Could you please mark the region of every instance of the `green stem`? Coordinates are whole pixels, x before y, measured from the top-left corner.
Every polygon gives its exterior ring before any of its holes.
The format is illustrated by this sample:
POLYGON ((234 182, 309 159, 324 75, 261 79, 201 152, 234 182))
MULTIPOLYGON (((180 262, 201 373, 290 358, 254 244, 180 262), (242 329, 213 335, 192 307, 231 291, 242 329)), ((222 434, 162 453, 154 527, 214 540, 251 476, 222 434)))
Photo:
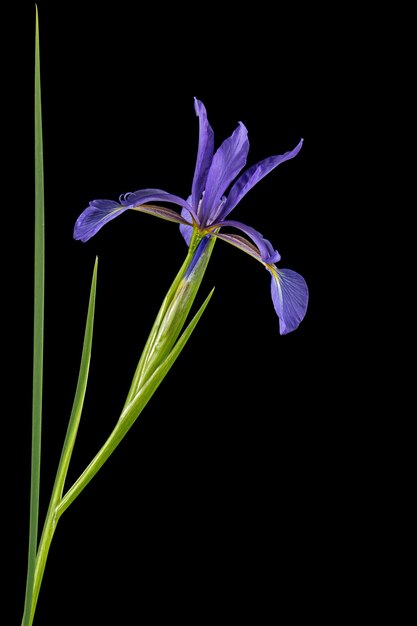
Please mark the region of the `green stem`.
POLYGON ((83 490, 107 460, 132 426, 155 391, 166 375, 180 353, 191 335, 205 309, 213 293, 213 289, 183 333, 168 356, 145 382, 131 402, 125 406, 117 423, 111 434, 97 454, 77 480, 63 497, 56 510, 56 514, 60 517, 63 513, 83 490))
POLYGON ((122 423, 119 421, 113 431, 97 454, 77 480, 61 500, 56 510, 57 515, 61 516, 63 513, 83 490, 107 460, 124 437, 133 424, 126 422, 122 423))
POLYGON ((178 338, 203 278, 216 240, 211 239, 191 275, 185 280, 185 275, 202 237, 197 232, 191 242, 186 259, 169 290, 162 304, 142 354, 123 410, 112 432, 98 453, 62 499, 57 509, 57 513, 62 514, 88 484, 122 440, 160 384, 184 347, 206 307, 213 292, 207 298, 187 327, 178 338))
POLYGON ((31 470, 28 563, 23 622, 23 626, 29 626, 31 622, 29 607, 32 603, 32 593, 35 575, 35 569, 38 534, 41 446, 42 412, 44 316, 44 250, 45 246, 44 225, 44 192, 43 159, 42 124, 40 80, 39 27, 37 7, 36 9, 35 54, 35 198, 35 232, 34 255, 34 328, 33 353, 32 419, 31 470))
POLYGON ((50 506, 45 522, 36 560, 36 566, 34 576, 32 597, 30 606, 28 609, 28 618, 27 625, 31 626, 33 622, 39 594, 49 550, 56 527, 59 518, 56 514, 55 507, 50 506))
MULTIPOLYGON (((181 330, 181 325, 178 326, 176 334, 171 330, 170 341, 158 342, 161 327, 164 323, 169 309, 176 297, 182 279, 193 257, 197 247, 203 236, 194 230, 187 255, 161 306, 143 350, 132 381, 125 403, 125 407, 130 403, 137 393, 140 387, 145 381, 145 372, 150 373, 152 361, 161 360, 165 354, 166 356, 174 344, 181 330), (160 349, 161 343, 163 346, 163 355, 160 349)), ((193 301, 190 298, 190 307, 193 301)), ((211 247, 215 244, 213 240, 211 247)))

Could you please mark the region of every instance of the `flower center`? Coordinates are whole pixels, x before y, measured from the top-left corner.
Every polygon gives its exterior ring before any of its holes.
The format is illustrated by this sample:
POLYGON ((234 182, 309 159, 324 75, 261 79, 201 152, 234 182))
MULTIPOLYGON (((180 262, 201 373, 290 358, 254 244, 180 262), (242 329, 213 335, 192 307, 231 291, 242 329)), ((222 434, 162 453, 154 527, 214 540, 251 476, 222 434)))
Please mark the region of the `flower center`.
POLYGON ((221 212, 226 201, 226 197, 224 196, 223 195, 219 203, 215 208, 208 211, 208 214, 205 220, 204 226, 206 227, 216 223, 219 219, 221 214, 221 212))

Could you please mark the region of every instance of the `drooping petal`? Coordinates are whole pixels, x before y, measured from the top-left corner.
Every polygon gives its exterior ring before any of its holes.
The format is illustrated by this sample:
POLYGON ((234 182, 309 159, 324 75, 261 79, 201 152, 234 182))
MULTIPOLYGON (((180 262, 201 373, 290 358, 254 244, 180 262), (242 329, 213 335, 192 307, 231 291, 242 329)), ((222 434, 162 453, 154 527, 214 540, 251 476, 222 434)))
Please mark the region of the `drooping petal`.
POLYGON ((217 232, 215 236, 235 246, 251 256, 264 265, 278 262, 281 257, 278 251, 274 249, 271 243, 267 240, 263 239, 265 246, 270 250, 270 254, 266 261, 263 259, 257 247, 243 237, 234 233, 217 232))
POLYGON ((257 163, 240 176, 231 189, 225 204, 221 212, 220 219, 224 219, 236 206, 247 193, 254 186, 269 173, 280 164, 296 156, 301 149, 303 142, 303 138, 294 149, 283 154, 269 157, 257 163))
POLYGON ((214 149, 214 133, 208 121, 206 109, 203 103, 195 98, 194 103, 196 113, 199 118, 199 140, 197 158, 192 186, 192 198, 191 203, 193 208, 197 212, 199 201, 205 188, 208 171, 212 161, 214 149))
MULTIPOLYGON (((238 221, 232 220, 225 220, 220 222, 216 222, 215 227, 227 227, 227 226, 236 228, 242 231, 250 237, 255 244, 259 252, 261 262, 270 264, 278 262, 281 258, 278 252, 273 247, 271 243, 263 237, 261 233, 253 228, 246 225, 238 221)), ((216 235, 226 240, 223 233, 216 235)), ((229 243, 233 243, 231 239, 229 243)))
MULTIPOLYGON (((181 224, 179 228, 182 235, 188 247, 190 244, 191 238, 193 230, 193 227, 188 225, 182 224, 181 224)), ((187 209, 183 208, 181 211, 181 215, 184 220, 189 223, 191 223, 191 215, 189 211, 187 209)))
POLYGON ((130 192, 120 197, 120 203, 128 208, 134 208, 146 203, 156 201, 161 201, 173 203, 185 208, 195 217, 197 217, 191 206, 187 201, 178 196, 159 189, 144 189, 133 192, 130 192))
MULTIPOLYGON (((171 209, 154 205, 145 204, 137 206, 130 208, 133 210, 149 214, 171 222, 182 224, 180 225, 191 223, 191 217, 190 220, 185 219, 175 211, 171 209)), ((189 211, 182 209, 186 215, 190 215, 189 211)))
POLYGON ((78 218, 74 228, 74 238, 85 242, 97 233, 105 224, 124 212, 129 209, 135 209, 150 213, 158 217, 179 223, 186 223, 180 216, 180 215, 169 209, 165 210, 161 207, 141 207, 145 203, 157 200, 174 203, 186 208, 190 214, 195 215, 190 205, 184 200, 177 196, 158 189, 145 189, 130 193, 125 194, 119 198, 120 203, 110 200, 93 200, 78 218))
POLYGON ((303 319, 307 310, 308 300, 308 287, 303 277, 298 273, 288 269, 279 269, 273 266, 267 268, 271 274, 271 294, 275 310, 279 318, 280 334, 283 335, 295 330, 303 319))
POLYGON ((210 219, 215 213, 219 202, 223 194, 245 165, 249 148, 249 144, 246 127, 240 122, 237 128, 230 137, 223 142, 214 155, 210 168, 208 172, 204 196, 202 202, 202 218, 205 225, 210 223, 210 219))
POLYGON ((271 293, 274 307, 280 321, 280 334, 286 334, 296 329, 305 315, 308 303, 308 288, 304 279, 301 275, 291 270, 285 269, 278 269, 273 263, 279 260, 280 256, 269 241, 264 239, 265 246, 271 251, 270 258, 277 258, 269 263, 265 262, 260 253, 257 247, 243 237, 239 235, 232 233, 217 232, 212 235, 216 237, 228 242, 248 254, 261 263, 267 268, 271 275, 271 293))
POLYGON ((258 261, 262 263, 262 259, 260 254, 258 248, 246 239, 240 235, 233 233, 229 233, 217 232, 216 237, 225 241, 233 245, 254 258, 258 261))
POLYGON ((87 241, 98 232, 102 226, 127 210, 127 208, 112 200, 99 199, 91 201, 89 205, 80 215, 75 223, 73 235, 75 240, 87 241))

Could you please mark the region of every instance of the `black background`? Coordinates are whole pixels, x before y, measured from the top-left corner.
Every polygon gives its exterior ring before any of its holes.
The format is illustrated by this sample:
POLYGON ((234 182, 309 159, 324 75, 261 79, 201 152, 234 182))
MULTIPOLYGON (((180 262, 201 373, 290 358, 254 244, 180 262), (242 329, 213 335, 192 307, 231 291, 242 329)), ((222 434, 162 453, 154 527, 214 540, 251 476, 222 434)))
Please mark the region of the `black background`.
MULTIPOLYGON (((352 444, 357 419, 344 417, 350 398, 342 384, 344 329, 340 316, 344 303, 337 286, 345 197, 338 185, 342 158, 335 144, 350 142, 338 103, 349 95, 341 88, 338 19, 329 33, 319 12, 260 7, 195 7, 130 4, 55 3, 39 1, 45 168, 46 234, 46 290, 44 404, 41 515, 45 514, 75 389, 92 268, 96 254, 99 264, 95 329, 90 377, 84 411, 68 480, 75 480, 105 440, 118 416, 145 339, 161 302, 187 251, 176 225, 130 211, 104 228, 87 245, 72 240, 73 223, 92 198, 117 198, 120 193, 158 186, 184 198, 190 193, 198 139, 198 123, 193 106, 194 95, 205 103, 218 146, 242 120, 249 130, 250 150, 248 164, 293 148, 303 136, 304 148, 295 159, 280 166, 247 195, 232 216, 260 230, 282 254, 281 265, 302 273, 311 289, 307 317, 296 332, 281 338, 269 293, 269 275, 249 257, 219 241, 198 297, 199 303, 214 285, 215 295, 181 357, 124 442, 60 521, 50 552, 37 611, 37 624, 151 623, 173 619, 193 623, 246 618, 253 623, 265 623, 265 616, 326 617, 348 612, 344 599, 349 553, 354 550, 356 514, 347 508, 361 443, 352 444)), ((12 267, 5 284, 11 304, 7 309, 12 348, 8 362, 11 429, 18 454, 12 453, 14 491, 10 507, 14 533, 11 581, 14 623, 19 623, 25 583, 29 486, 31 381, 33 206, 32 115, 34 9, 25 4, 13 46, 22 48, 8 101, 13 109, 17 92, 23 105, 14 129, 15 142, 8 161, 25 186, 11 197, 25 200, 8 218, 13 240, 12 267)))

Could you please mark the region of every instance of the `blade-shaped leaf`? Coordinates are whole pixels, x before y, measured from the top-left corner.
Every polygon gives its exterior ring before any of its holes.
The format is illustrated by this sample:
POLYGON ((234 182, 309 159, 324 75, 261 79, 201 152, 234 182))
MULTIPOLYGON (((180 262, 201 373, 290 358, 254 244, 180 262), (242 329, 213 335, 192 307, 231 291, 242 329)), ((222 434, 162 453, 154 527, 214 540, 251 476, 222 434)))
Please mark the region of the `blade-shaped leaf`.
POLYGON ((33 618, 35 611, 51 541, 59 518, 58 509, 77 433, 82 411, 88 377, 91 353, 95 304, 98 262, 96 258, 91 286, 89 302, 80 367, 76 390, 71 414, 60 460, 39 546, 37 554, 36 567, 36 574, 33 586, 33 595, 31 601, 31 608, 30 617, 33 618))
POLYGON ((96 295, 98 259, 96 257, 91 285, 88 309, 79 374, 72 409, 59 465, 54 491, 59 499, 61 498, 71 456, 75 442, 76 437, 82 412, 87 385, 91 356, 96 295))
POLYGON ((40 57, 38 12, 36 6, 35 45, 34 115, 35 149, 34 159, 35 165, 35 230, 34 253, 34 322, 33 345, 32 420, 31 471, 28 564, 23 622, 24 626, 30 624, 30 609, 32 602, 38 535, 41 447, 42 413, 43 369, 44 317, 44 255, 45 245, 44 222, 44 186, 43 163, 42 116, 41 105, 40 57))

